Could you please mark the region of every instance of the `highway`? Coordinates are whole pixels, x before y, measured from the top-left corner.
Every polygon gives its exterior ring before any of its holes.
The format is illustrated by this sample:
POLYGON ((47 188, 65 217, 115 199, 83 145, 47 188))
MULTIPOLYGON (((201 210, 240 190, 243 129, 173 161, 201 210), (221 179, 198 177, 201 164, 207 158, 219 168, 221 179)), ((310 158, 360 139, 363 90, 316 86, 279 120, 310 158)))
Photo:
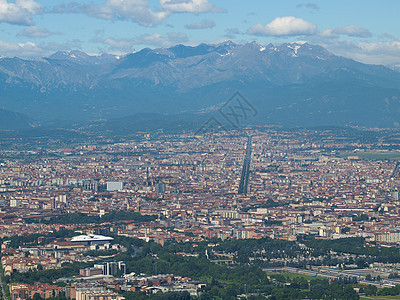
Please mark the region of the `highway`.
POLYGON ((252 137, 250 136, 249 135, 246 147, 246 151, 244 160, 243 165, 240 182, 238 190, 238 194, 247 194, 248 188, 248 182, 250 169, 251 157, 251 150, 252 152, 251 145, 252 137))

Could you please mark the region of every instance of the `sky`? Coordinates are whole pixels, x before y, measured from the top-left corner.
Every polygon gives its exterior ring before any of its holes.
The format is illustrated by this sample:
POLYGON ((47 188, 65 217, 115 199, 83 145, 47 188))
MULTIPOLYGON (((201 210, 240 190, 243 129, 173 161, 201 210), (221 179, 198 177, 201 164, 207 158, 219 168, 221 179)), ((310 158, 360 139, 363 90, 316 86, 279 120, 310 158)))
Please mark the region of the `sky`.
POLYGON ((256 41, 262 44, 278 44, 297 41, 306 41, 313 44, 319 44, 335 54, 351 58, 364 63, 375 64, 400 64, 400 0, 373 1, 369 0, 302 1, 296 0, 97 0, 64 1, 54 0, 0 0, 0 56, 28 58, 48 56, 58 51, 80 50, 93 55, 108 53, 121 55, 138 51, 146 47, 154 48, 165 47, 181 44, 193 46, 203 43, 218 43, 229 40, 239 43, 256 41))

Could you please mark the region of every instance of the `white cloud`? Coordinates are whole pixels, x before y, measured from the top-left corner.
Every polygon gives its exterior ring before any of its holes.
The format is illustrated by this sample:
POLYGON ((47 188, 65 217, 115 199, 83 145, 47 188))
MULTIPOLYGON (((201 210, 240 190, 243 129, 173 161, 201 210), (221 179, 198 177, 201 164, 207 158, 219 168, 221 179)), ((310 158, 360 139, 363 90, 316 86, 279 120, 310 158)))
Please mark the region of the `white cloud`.
POLYGON ((37 28, 36 26, 32 26, 24 29, 17 34, 17 36, 22 36, 34 38, 43 38, 48 37, 52 35, 61 34, 61 33, 52 32, 45 28, 37 28))
POLYGON ((386 65, 400 62, 400 40, 384 42, 375 42, 367 43, 363 42, 355 44, 359 50, 357 51, 349 52, 348 56, 365 63, 376 64, 381 64, 386 65))
POLYGON ((133 49, 134 41, 133 39, 123 38, 119 39, 113 38, 106 38, 104 39, 99 39, 95 40, 95 42, 99 42, 104 44, 108 46, 110 50, 116 50, 124 52, 129 52, 133 49))
POLYGON ((322 35, 320 34, 308 37, 307 41, 312 44, 317 44, 322 46, 331 52, 337 55, 347 57, 363 63, 369 64, 388 65, 400 62, 400 40, 395 40, 375 42, 363 42, 345 39, 335 38, 335 35, 332 36, 328 34, 322 35))
POLYGON ((108 0, 101 4, 83 5, 76 2, 72 2, 65 4, 53 7, 51 11, 54 13, 64 13, 68 14, 75 13, 81 13, 95 18, 109 20, 129 20, 146 27, 150 27, 154 26, 162 21, 170 15, 170 13, 165 11, 153 11, 150 6, 149 0, 108 0))
POLYGON ((54 7, 49 10, 49 12, 54 13, 86 13, 88 6, 85 6, 80 4, 76 2, 70 2, 66 4, 62 4, 54 7))
POLYGON ((146 27, 152 27, 160 23, 174 13, 188 13, 197 14, 209 12, 222 12, 207 0, 160 0, 158 10, 153 10, 149 2, 151 0, 107 0, 102 4, 82 5, 76 2, 71 2, 65 5, 56 6, 51 11, 55 13, 83 13, 96 18, 110 20, 129 20, 146 27))
POLYGON ((37 57, 41 56, 45 53, 47 53, 47 51, 38 45, 34 43, 30 42, 22 43, 14 43, 2 41, 0 39, 0 53, 1 53, 7 57, 18 57, 22 58, 37 57))
POLYGON ((163 11, 159 12, 155 12, 151 10, 148 0, 107 0, 103 6, 93 5, 89 7, 87 11, 90 16, 103 19, 116 20, 114 19, 125 20, 130 20, 135 22, 141 25, 150 27, 156 25, 169 16, 169 12, 163 11))
POLYGON ((6 0, 0 0, 0 23, 7 23, 19 25, 33 25, 32 16, 36 14, 41 14, 43 11, 43 6, 40 4, 32 0, 17 0, 14 2, 9 2, 6 0))
POLYGON ((225 11, 216 7, 212 4, 207 1, 209 0, 160 0, 161 7, 170 12, 187 13, 191 13, 196 14, 211 12, 222 12, 225 11))
POLYGON ((315 10, 319 10, 320 8, 317 4, 313 3, 302 3, 300 4, 299 4, 295 7, 300 8, 302 8, 303 7, 315 10))
POLYGON ((126 52, 131 52, 134 48, 135 44, 136 45, 159 47, 168 47, 173 46, 177 44, 187 42, 188 38, 185 34, 177 32, 170 32, 166 34, 152 33, 154 34, 144 34, 140 36, 133 38, 99 38, 92 41, 104 44, 108 46, 109 50, 117 51, 121 53, 126 52))
POLYGON ((188 38, 185 34, 181 33, 172 32, 165 35, 163 35, 158 33, 148 34, 143 35, 139 38, 135 40, 135 44, 148 45, 159 47, 168 47, 173 46, 180 43, 187 42, 188 38))
POLYGON ((360 47, 361 47, 366 51, 369 53, 378 55, 383 52, 389 54, 400 56, 400 40, 395 40, 397 41, 383 42, 363 43, 359 43, 360 47))
POLYGON ((37 45, 31 42, 23 43, 14 43, 2 41, 0 39, 0 48, 1 52, 7 55, 7 53, 9 53, 20 54, 22 50, 23 51, 35 52, 38 48, 37 45))
MULTIPOLYGON (((352 37, 367 38, 372 37, 372 33, 368 30, 364 28, 358 27, 354 25, 350 25, 346 26, 342 26, 334 29, 326 29, 318 33, 317 36, 324 38, 333 38, 337 39, 338 38, 342 35, 344 35, 352 37)), ((394 38, 392 37, 387 37, 390 38, 394 38)))
POLYGON ((324 31, 318 33, 318 36, 324 38, 338 38, 338 36, 334 31, 333 29, 327 29, 323 30, 324 31))
POLYGON ((68 41, 62 44, 54 43, 34 43, 30 41, 23 43, 18 43, 8 42, 0 40, 0 53, 7 57, 31 58, 34 57, 43 57, 48 56, 60 50, 65 51, 81 48, 81 41, 77 40, 68 41))
POLYGON ((204 29, 211 28, 215 27, 215 22, 212 20, 202 20, 202 21, 190 24, 185 25, 185 28, 190 29, 204 29))
POLYGON ((237 35, 242 34, 238 28, 229 28, 225 30, 226 34, 224 36, 230 39, 232 39, 236 38, 237 35))
POLYGON ((266 25, 257 24, 253 26, 248 29, 248 33, 253 35, 262 36, 287 36, 310 35, 315 34, 317 30, 317 26, 305 20, 300 18, 296 18, 292 16, 287 16, 285 17, 276 17, 273 21, 266 25))
POLYGON ((365 38, 372 37, 372 33, 368 30, 367 29, 358 27, 354 25, 349 25, 347 26, 342 26, 337 28, 332 31, 334 34, 345 35, 355 37, 360 37, 365 38))

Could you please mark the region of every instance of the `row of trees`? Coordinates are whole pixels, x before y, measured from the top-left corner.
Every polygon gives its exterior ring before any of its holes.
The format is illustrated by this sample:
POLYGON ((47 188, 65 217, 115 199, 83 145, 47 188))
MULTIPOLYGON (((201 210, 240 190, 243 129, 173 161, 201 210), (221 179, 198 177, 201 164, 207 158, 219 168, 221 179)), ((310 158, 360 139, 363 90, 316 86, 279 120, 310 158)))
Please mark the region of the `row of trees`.
POLYGON ((48 220, 40 219, 32 220, 32 222, 36 222, 48 224, 99 224, 107 222, 116 222, 124 220, 131 220, 134 222, 147 222, 154 221, 158 216, 142 215, 137 212, 117 211, 113 211, 108 213, 101 217, 99 216, 92 216, 81 213, 72 213, 59 216, 53 217, 48 220))
POLYGON ((31 284, 35 282, 48 283, 53 283, 58 279, 62 277, 68 277, 80 274, 79 273, 79 269, 88 267, 94 265, 91 263, 85 263, 76 262, 64 264, 62 269, 53 269, 41 271, 37 270, 30 270, 26 272, 22 273, 18 272, 13 272, 11 276, 5 276, 5 281, 8 283, 13 282, 17 282, 31 284))
POLYGON ((400 262, 400 249, 396 247, 387 248, 387 247, 370 246, 366 245, 365 239, 361 237, 347 238, 332 240, 328 240, 316 239, 312 237, 306 236, 300 241, 309 247, 312 248, 315 256, 328 254, 332 250, 336 252, 343 253, 348 253, 352 254, 369 256, 373 262, 398 263, 400 262))
POLYGON ((6 240, 10 241, 9 247, 10 245, 10 247, 15 249, 21 246, 28 245, 34 245, 38 244, 38 239, 39 237, 43 237, 43 243, 45 243, 51 240, 57 239, 61 239, 70 238, 76 235, 76 233, 72 230, 63 229, 63 230, 56 231, 52 233, 46 234, 42 234, 20 235, 15 235, 9 238, 5 238, 1 241, 6 240))

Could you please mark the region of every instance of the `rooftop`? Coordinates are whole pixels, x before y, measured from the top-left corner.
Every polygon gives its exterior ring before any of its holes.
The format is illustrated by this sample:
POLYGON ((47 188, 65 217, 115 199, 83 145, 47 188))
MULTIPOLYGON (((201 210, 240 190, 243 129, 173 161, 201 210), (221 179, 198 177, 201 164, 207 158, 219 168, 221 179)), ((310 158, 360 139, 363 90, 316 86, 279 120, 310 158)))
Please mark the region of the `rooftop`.
POLYGON ((113 239, 113 238, 105 236, 100 235, 96 235, 90 234, 92 235, 81 235, 71 238, 71 242, 83 242, 100 241, 112 241, 113 239))

